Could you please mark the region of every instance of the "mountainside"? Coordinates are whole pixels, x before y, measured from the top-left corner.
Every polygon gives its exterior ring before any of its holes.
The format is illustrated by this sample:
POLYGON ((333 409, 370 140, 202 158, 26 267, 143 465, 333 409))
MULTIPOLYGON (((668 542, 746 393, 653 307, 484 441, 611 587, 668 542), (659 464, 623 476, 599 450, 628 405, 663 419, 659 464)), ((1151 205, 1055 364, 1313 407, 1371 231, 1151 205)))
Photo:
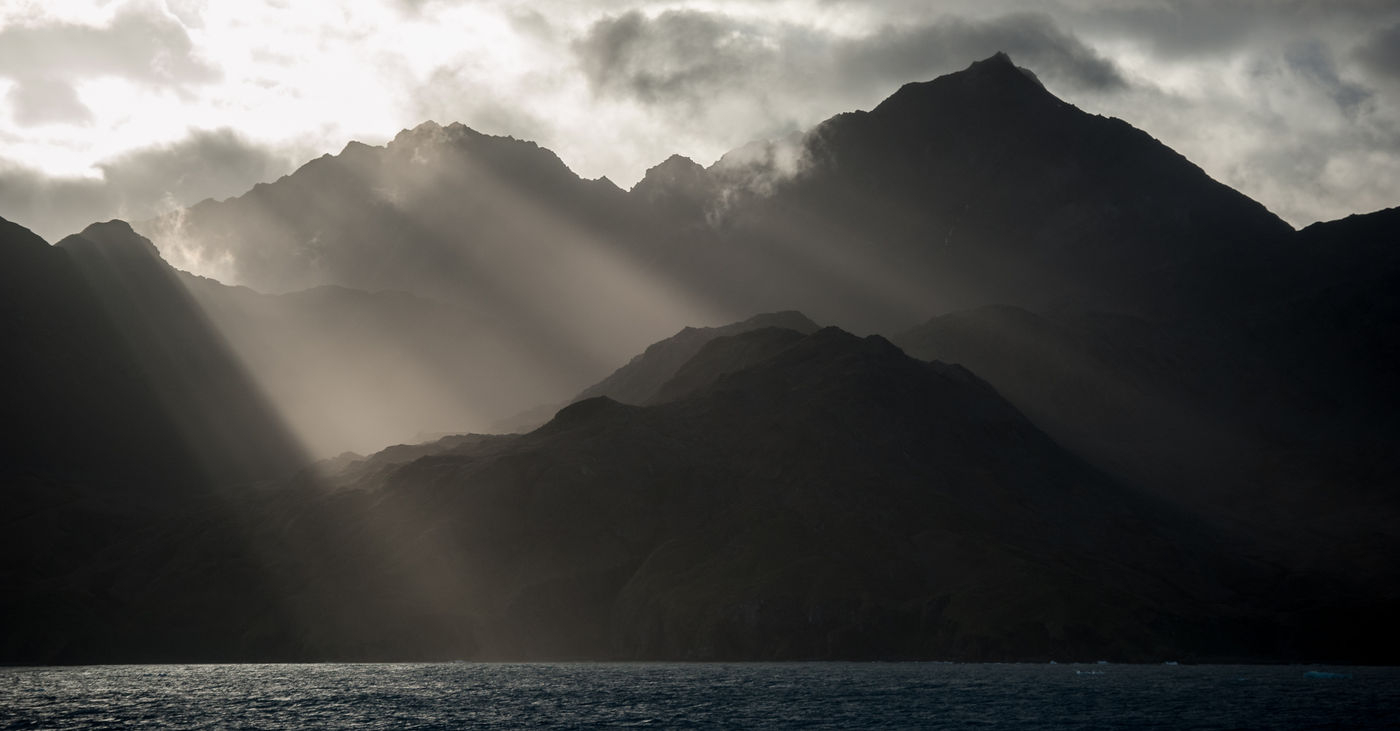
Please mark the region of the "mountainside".
POLYGON ((1059 448, 984 383, 960 367, 914 361, 880 338, 862 339, 831 328, 794 339, 771 327, 729 339, 782 339, 772 354, 669 403, 639 408, 600 397, 575 403, 528 436, 444 440, 431 450, 380 459, 332 491, 290 486, 233 500, 234 512, 198 510, 177 529, 152 533, 139 549, 114 552, 97 569, 54 578, 53 585, 103 593, 104 622, 125 632, 103 645, 92 615, 32 622, 27 644, 8 646, 8 659, 86 660, 138 646, 159 629, 135 618, 177 616, 191 654, 183 656, 164 641, 150 641, 170 659, 293 658, 874 658, 1050 659, 1305 656, 1308 627, 1288 624, 1242 591, 1271 580, 1268 570, 1217 552, 1216 540, 1188 517, 1133 495, 1059 448), (189 578, 178 592, 131 593, 130 588, 174 571, 189 578), (243 592, 225 609, 218 602, 229 589, 243 592), (231 585, 214 567, 238 566, 231 585))
POLYGON ((736 151, 700 175, 671 173, 682 163, 669 161, 636 187, 650 200, 690 200, 690 208, 718 218, 721 244, 698 254, 713 272, 741 260, 744 283, 730 285, 738 292, 793 303, 822 320, 889 332, 915 323, 908 317, 989 304, 1086 307, 1175 319, 1239 302, 1243 293, 1284 274, 1272 270, 1291 229, 1255 202, 1212 180, 1188 161, 1123 121, 1090 115, 1059 100, 1003 55, 998 55, 931 82, 908 84, 871 111, 837 115, 798 140, 736 151))
POLYGON ((675 335, 651 345, 605 379, 581 392, 574 401, 603 396, 628 404, 645 404, 657 397, 659 392, 696 353, 712 340, 764 328, 781 328, 806 334, 814 332, 820 328, 800 312, 787 311, 759 315, 721 327, 687 327, 675 335))
POLYGON ((10 222, 0 221, 0 329, 5 341, 3 408, 7 427, 0 468, 0 495, 5 527, 0 533, 0 662, 77 660, 106 661, 169 657, 172 646, 191 657, 208 648, 191 641, 190 626, 226 626, 254 615, 248 608, 268 595, 243 569, 250 555, 228 506, 255 489, 248 481, 282 478, 305 462, 221 341, 156 257, 155 249, 118 223, 95 225, 57 248, 10 222), (191 576, 183 569, 193 564, 211 573, 191 576))
POLYGON ((602 372, 617 359, 644 346, 680 322, 714 319, 699 299, 653 266, 652 225, 611 182, 579 180, 554 154, 529 142, 483 135, 458 124, 443 127, 431 122, 403 132, 384 148, 351 143, 338 155, 320 157, 274 183, 259 185, 245 195, 222 202, 209 201, 136 227, 164 249, 197 250, 211 260, 230 262, 229 282, 272 293, 285 293, 329 284, 367 291, 406 291, 472 311, 475 317, 494 320, 537 355, 534 367, 558 366, 580 372, 602 372))
MULTIPOLYGON (((192 289, 245 356, 302 424, 301 432, 330 435, 317 453, 372 449, 374 440, 404 441, 410 434, 489 428, 516 430, 541 423, 552 405, 683 322, 725 322, 756 312, 794 309, 858 332, 899 333, 939 313, 972 306, 1011 305, 1034 310, 1107 312, 1190 328, 1292 293, 1318 269, 1314 251, 1273 215, 1123 121, 1089 115, 1057 99, 1001 53, 934 81, 907 85, 871 111, 838 115, 804 135, 741 147, 707 168, 676 155, 655 167, 630 191, 576 177, 554 154, 528 142, 482 135, 462 126, 424 123, 381 148, 355 144, 236 199, 213 201, 137 226, 160 246, 230 263, 234 280, 271 293, 324 284, 372 292, 397 289, 437 303, 412 314, 399 302, 365 328, 333 313, 359 307, 343 289, 311 289, 270 308, 244 293, 193 284, 192 289)), ((657 375, 640 377, 630 365, 584 393, 643 404, 693 349, 674 353, 657 375)))
MULTIPOLYGON (((1290 546, 1274 543, 1107 477, 1050 440, 984 382, 959 366, 915 362, 878 337, 860 339, 831 328, 807 336, 777 327, 710 340, 663 389, 677 395, 640 408, 600 397, 575 403, 531 435, 443 442, 433 452, 373 459, 352 473, 351 484, 372 491, 390 520, 374 522, 390 546, 435 536, 421 551, 460 551, 443 585, 448 607, 469 607, 479 652, 488 657, 775 658, 823 657, 1090 658, 1383 658, 1396 649, 1387 617, 1399 601, 1390 562, 1396 541, 1365 529, 1348 536, 1295 516, 1290 546)), ((428 561, 428 554, 407 554, 408 565, 428 561)))
MULTIPOLYGON (((717 338, 763 328, 780 328, 806 334, 820 328, 799 312, 786 311, 756 315, 745 320, 718 327, 686 327, 671 337, 654 343, 602 380, 578 392, 567 404, 603 395, 625 404, 642 405, 664 397, 661 391, 687 362, 708 343, 717 338)), ((493 424, 493 432, 519 432, 530 431, 545 423, 566 403, 562 401, 540 406, 538 399, 535 406, 493 424)))
MULTIPOLYGON (((404 292, 369 292, 330 286, 271 296, 177 271, 162 260, 150 242, 119 221, 96 225, 57 244, 69 253, 121 331, 168 410, 189 433, 209 443, 205 459, 244 463, 258 451, 273 453, 292 442, 321 457, 348 450, 371 451, 429 433, 479 431, 532 404, 564 398, 601 372, 555 362, 535 344, 472 310, 404 292)), ((212 470, 228 477, 231 463, 212 470)), ((291 471, 286 461, 274 473, 291 471)))
POLYGON ((654 658, 1230 659, 1394 662, 1400 643, 1391 619, 1400 605, 1400 345, 1400 208, 1294 230, 1131 125, 1074 109, 1000 53, 953 75, 905 86, 872 110, 838 115, 804 134, 746 145, 707 167, 674 155, 629 190, 576 177, 555 155, 531 143, 426 123, 379 149, 356 143, 246 194, 137 224, 99 223, 55 246, 0 220, 0 332, 7 341, 5 408, 13 426, 0 474, 8 526, 0 546, 0 662, 654 658), (460 434, 573 394, 578 398, 528 434, 460 434), (159 252, 227 263, 230 284, 179 273, 159 252))
POLYGON ((316 456, 329 456, 347 450, 370 452, 391 444, 417 441, 422 434, 480 431, 527 406, 567 396, 601 371, 571 369, 554 361, 494 321, 462 307, 403 292, 369 292, 328 286, 279 295, 268 295, 182 274, 182 283, 240 356, 306 448, 316 456))
POLYGON ((69 256, 137 359, 144 376, 156 389, 157 404, 175 421, 186 443, 195 450, 210 481, 234 483, 281 476, 301 467, 306 460, 295 440, 228 343, 149 241, 134 233, 124 221, 94 224, 55 245, 69 256))
POLYGON ((424 124, 379 149, 356 144, 234 200, 211 202, 137 226, 163 248, 195 249, 211 260, 230 260, 235 282, 273 293, 327 283, 368 290, 397 289, 468 305, 553 349, 557 362, 611 363, 662 336, 667 322, 733 320, 746 313, 792 309, 860 332, 904 330, 938 312, 992 303, 1037 308, 1059 303, 1173 318, 1238 303, 1243 293, 1287 278, 1289 227, 1253 201, 1208 178, 1199 168, 1123 121, 1089 115, 1057 99, 1002 54, 931 82, 907 85, 873 110, 839 115, 801 136, 745 146, 706 168, 676 156, 653 168, 630 192, 573 175, 553 154, 530 143, 485 136, 461 126, 424 124))
POLYGON ((1400 274, 1394 241, 1400 241, 1400 218, 1387 211, 1300 231, 1291 246, 1315 263, 1308 276, 1295 275, 1290 291, 1262 297, 1201 323, 1166 323, 1099 313, 1042 315, 1011 307, 986 307, 940 316, 893 339, 912 356, 963 363, 988 379, 1054 437, 1103 468, 1165 494, 1219 503, 1233 501, 1235 511, 1285 525, 1359 499, 1396 508, 1395 479, 1400 477, 1400 462, 1390 455, 1400 434, 1395 374, 1400 356, 1393 334, 1400 329, 1395 283, 1400 274))
POLYGON ((54 248, 21 226, 0 219, 0 315, 6 347, 3 394, 6 418, 5 459, 0 462, 8 490, 17 490, 24 481, 68 480, 100 475, 104 483, 151 482, 158 489, 168 481, 194 480, 200 469, 176 421, 162 406, 155 383, 75 261, 67 252, 54 248))

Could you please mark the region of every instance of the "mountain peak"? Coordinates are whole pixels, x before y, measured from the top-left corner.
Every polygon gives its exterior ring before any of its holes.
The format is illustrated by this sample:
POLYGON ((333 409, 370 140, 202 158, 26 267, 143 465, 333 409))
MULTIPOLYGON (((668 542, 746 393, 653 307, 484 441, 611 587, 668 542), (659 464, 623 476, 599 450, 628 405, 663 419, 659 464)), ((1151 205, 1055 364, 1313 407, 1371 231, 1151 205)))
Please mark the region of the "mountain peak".
POLYGON ((772 327, 782 328, 796 331, 805 335, 823 329, 800 311, 792 310, 785 310, 776 312, 759 314, 741 322, 718 328, 720 332, 727 334, 772 327))
POLYGON ((106 237, 129 237, 137 235, 128 222, 120 219, 113 219, 106 222, 100 222, 91 224, 82 231, 81 235, 95 239, 106 237))
POLYGON ((971 63, 964 73, 981 75, 985 77, 1004 74, 1013 73, 1032 81, 1038 86, 1043 87, 1043 83, 1039 79, 1030 69, 1017 66, 1006 52, 998 51, 991 56, 971 63))
POLYGON ((158 260, 162 258, 157 249, 150 240, 134 231, 128 222, 117 218, 109 221, 91 224, 78 234, 67 237, 58 242, 57 246, 67 249, 85 245, 91 246, 100 251, 107 257, 118 256, 151 260, 158 260))
POLYGON ((1016 68, 1010 56, 1004 51, 999 50, 989 57, 978 61, 974 61, 969 67, 969 69, 985 68, 1016 68))
POLYGON ((642 178, 631 188, 632 192, 652 200, 666 193, 674 194, 681 193, 692 195, 700 195, 706 187, 707 173, 704 167, 689 158, 679 154, 673 154, 662 162, 648 169, 642 178))
POLYGON ((1035 74, 1026 69, 1016 66, 1008 54, 999 51, 988 58, 973 62, 965 69, 938 77, 930 81, 907 83, 871 111, 876 114, 922 116, 935 107, 990 104, 1005 107, 1004 112, 1008 114, 1023 114, 1030 110, 1023 108, 1013 111, 1010 106, 1043 106, 1048 101, 1059 107, 1065 104, 1046 89, 1035 74))
POLYGON ((427 144, 439 144, 445 142, 454 142, 465 138, 486 136, 459 122, 454 122, 444 126, 432 120, 428 120, 412 128, 401 130, 389 143, 389 147, 406 147, 411 150, 427 144))

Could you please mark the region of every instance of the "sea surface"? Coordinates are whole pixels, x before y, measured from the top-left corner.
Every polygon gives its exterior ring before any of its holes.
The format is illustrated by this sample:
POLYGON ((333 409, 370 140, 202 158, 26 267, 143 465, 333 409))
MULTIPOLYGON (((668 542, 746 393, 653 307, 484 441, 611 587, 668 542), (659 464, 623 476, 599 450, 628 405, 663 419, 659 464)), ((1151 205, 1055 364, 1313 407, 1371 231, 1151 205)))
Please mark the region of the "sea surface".
POLYGON ((581 728, 604 727, 708 728, 1242 728, 1374 728, 1400 725, 1400 667, 950 664, 926 663, 641 663, 449 664, 334 664, 172 665, 0 668, 0 727, 11 729, 121 728, 581 728))

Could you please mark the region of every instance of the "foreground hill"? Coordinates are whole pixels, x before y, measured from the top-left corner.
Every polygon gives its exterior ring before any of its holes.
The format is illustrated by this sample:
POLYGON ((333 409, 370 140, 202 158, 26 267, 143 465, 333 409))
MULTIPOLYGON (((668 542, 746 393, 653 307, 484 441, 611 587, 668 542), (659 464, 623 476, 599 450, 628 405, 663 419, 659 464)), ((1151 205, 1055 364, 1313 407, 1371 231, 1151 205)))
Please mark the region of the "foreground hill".
MULTIPOLYGON (((833 658, 1374 660, 1396 650, 1385 624, 1395 602, 1356 590, 1354 579, 1251 543, 1107 476, 1056 444, 988 385, 960 366, 915 361, 879 337, 859 338, 830 327, 810 334, 770 327, 712 339, 679 368, 650 406, 625 405, 602 396, 574 403, 529 435, 456 437, 354 461, 329 482, 310 475, 264 489, 181 496, 150 505, 41 503, 32 525, 101 525, 101 551, 85 554, 60 538, 61 553, 11 566, 2 610, 12 628, 0 650, 12 662, 389 659, 727 658, 760 659, 833 658)), ((33 543, 42 533, 15 531, 9 539, 33 543)))
POLYGON ((0 219, 0 267, 3 327, 7 354, 3 361, 6 422, 11 426, 6 437, 6 458, 0 466, 7 478, 100 474, 114 481, 190 478, 198 473, 197 460, 186 446, 178 424, 161 406, 156 385, 145 372, 138 357, 71 256, 18 225, 0 219))
MULTIPOLYGON (((186 442, 196 451, 211 480, 232 483, 282 476, 304 465, 305 458, 291 433, 222 335, 150 242, 136 235, 125 222, 95 224, 55 245, 66 252, 122 337, 126 349, 136 358, 145 377, 156 389, 155 405, 173 418, 186 442)), ((91 368, 88 364, 73 363, 74 367, 91 368)))
POLYGON ((879 338, 863 340, 831 328, 794 341, 781 330, 757 330, 735 338, 777 340, 776 354, 667 404, 638 409, 602 397, 573 404, 543 428, 508 444, 441 454, 404 465, 376 479, 384 506, 415 517, 392 530, 451 534, 467 542, 459 590, 495 598, 479 615, 484 653, 497 656, 605 655, 642 658, 961 657, 989 659, 1022 656, 1143 656, 1182 651, 1152 631, 1129 627, 1129 614, 1152 605, 1181 629, 1205 617, 1203 598, 1176 589, 1200 536, 1172 546, 1163 533, 1184 531, 1059 449, 983 383, 958 367, 916 363, 879 338))
MULTIPOLYGON (((756 315, 745 320, 718 327, 686 327, 671 337, 654 343, 602 380, 584 389, 572 398, 569 403, 601 396, 626 404, 640 405, 659 400, 670 400, 670 394, 662 391, 682 368, 711 341, 728 336, 766 328, 780 328, 803 334, 815 332, 819 327, 800 312, 788 311, 756 315)), ((496 431, 505 432, 530 431, 546 422, 566 403, 559 403, 552 406, 537 406, 496 424, 496 431)))
MULTIPOLYGON (((445 440, 434 453, 385 458, 331 491, 305 484, 179 504, 176 520, 150 518, 95 564, 67 569, 10 596, 6 610, 28 629, 5 646, 8 660, 435 658, 843 658, 888 657, 1142 659, 1294 652, 1290 631, 1271 625, 1244 637, 1233 631, 1259 614, 1232 579, 1258 575, 1250 565, 1212 552, 1215 540, 1185 517, 1135 496, 1059 448, 980 380, 958 367, 914 361, 880 338, 862 339, 831 328, 808 335, 769 327, 730 338, 772 343, 770 356, 702 383, 668 404, 637 408, 600 397, 572 404, 539 430, 523 436, 445 440), (48 620, 25 609, 84 594, 93 597, 48 620)), ((697 358, 734 351, 717 338, 697 358)))
POLYGON ((1298 276, 1289 292, 1256 300, 1203 322, 1167 323, 1105 313, 1044 315, 1004 305, 942 315, 893 339, 912 356, 960 362, 984 377, 1060 443, 1119 478, 1218 519, 1241 523, 1279 548, 1300 551, 1389 595, 1398 577, 1364 570, 1380 556, 1395 556, 1400 539, 1393 527, 1400 496, 1393 489, 1400 477, 1394 446, 1400 442, 1400 389, 1395 378, 1400 362, 1400 304, 1395 295, 1400 269, 1393 243, 1400 240, 1400 217, 1387 211, 1305 229, 1292 245, 1315 262, 1307 276, 1298 276), (1299 542, 1298 535, 1323 536, 1299 542))

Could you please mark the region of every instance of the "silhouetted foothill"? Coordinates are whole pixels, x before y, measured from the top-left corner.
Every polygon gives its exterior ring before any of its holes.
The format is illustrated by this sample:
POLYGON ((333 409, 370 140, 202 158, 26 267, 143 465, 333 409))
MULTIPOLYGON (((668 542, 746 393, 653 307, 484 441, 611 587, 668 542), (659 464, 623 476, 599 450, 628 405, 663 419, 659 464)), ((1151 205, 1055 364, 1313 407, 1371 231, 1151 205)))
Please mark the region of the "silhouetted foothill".
POLYGON ((644 404, 658 397, 658 392, 676 375, 678 370, 708 343, 717 338, 765 328, 780 328, 806 334, 816 331, 819 327, 800 312, 785 311, 757 315, 742 321, 716 328, 704 327, 687 327, 672 337, 653 344, 604 380, 582 391, 577 400, 604 394, 624 403, 644 404))
POLYGON ((458 445, 355 483, 375 492, 381 511, 407 517, 393 529, 398 541, 418 533, 471 536, 457 565, 472 567, 454 579, 471 607, 484 657, 762 658, 885 657, 1145 657, 1155 652, 1244 651, 1173 634, 1206 631, 1214 579, 1194 574, 1191 563, 1212 547, 1208 531, 1157 509, 1061 450, 982 381, 960 367, 914 361, 880 337, 858 338, 831 327, 807 335, 768 327, 713 339, 679 371, 727 372, 666 404, 635 408, 599 396, 573 404, 536 432, 487 445, 458 445), (1139 626, 1131 617, 1144 610, 1160 617, 1159 630, 1139 626))
POLYGON ((175 422, 185 443, 195 452, 210 483, 232 483, 283 476, 303 466, 307 460, 277 414, 232 350, 149 240, 135 233, 126 222, 95 223, 79 234, 65 238, 55 246, 67 252, 118 331, 156 394, 156 404, 175 422))

